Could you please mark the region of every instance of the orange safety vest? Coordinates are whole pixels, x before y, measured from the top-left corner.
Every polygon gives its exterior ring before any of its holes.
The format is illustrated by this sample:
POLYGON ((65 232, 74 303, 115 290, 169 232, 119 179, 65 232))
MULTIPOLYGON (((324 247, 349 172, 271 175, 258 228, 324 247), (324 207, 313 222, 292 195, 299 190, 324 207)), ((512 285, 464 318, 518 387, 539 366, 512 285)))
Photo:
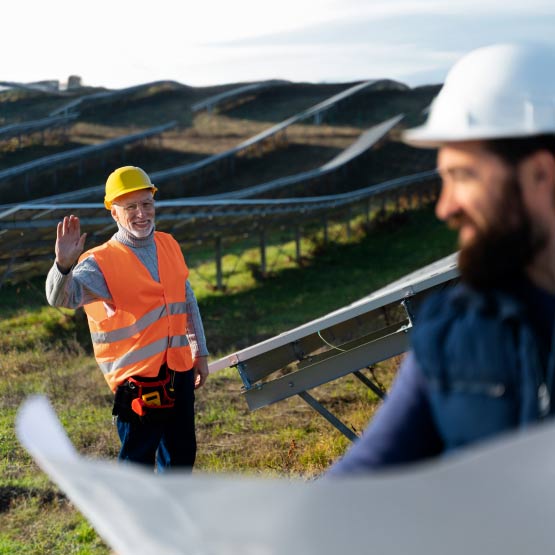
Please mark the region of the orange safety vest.
POLYGON ((113 392, 130 376, 156 377, 163 362, 176 371, 187 371, 193 367, 193 358, 186 334, 187 325, 186 302, 186 282, 188 270, 178 243, 168 234, 155 231, 154 240, 156 245, 160 283, 154 281, 148 270, 128 247, 113 239, 98 247, 89 250, 80 257, 80 261, 92 255, 103 274, 112 298, 113 307, 100 300, 84 306, 87 317, 96 360, 113 392))

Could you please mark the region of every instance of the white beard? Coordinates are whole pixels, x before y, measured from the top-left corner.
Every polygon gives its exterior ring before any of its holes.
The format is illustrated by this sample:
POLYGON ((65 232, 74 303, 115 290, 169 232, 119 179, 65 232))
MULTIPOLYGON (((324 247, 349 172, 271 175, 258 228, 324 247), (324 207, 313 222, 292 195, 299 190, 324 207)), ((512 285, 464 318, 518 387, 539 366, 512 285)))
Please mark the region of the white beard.
POLYGON ((137 238, 143 238, 147 237, 152 233, 154 228, 154 224, 152 223, 148 229, 144 230, 132 230, 124 226, 120 223, 120 226, 133 236, 137 238))

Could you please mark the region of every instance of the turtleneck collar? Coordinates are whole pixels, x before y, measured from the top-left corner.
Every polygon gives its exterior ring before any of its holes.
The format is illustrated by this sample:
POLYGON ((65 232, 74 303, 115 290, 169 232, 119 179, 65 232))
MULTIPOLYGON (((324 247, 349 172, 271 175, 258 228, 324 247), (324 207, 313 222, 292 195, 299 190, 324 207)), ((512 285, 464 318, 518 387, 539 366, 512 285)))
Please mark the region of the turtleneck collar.
POLYGON ((130 247, 137 248, 147 247, 153 244, 154 240, 154 227, 150 234, 147 237, 141 238, 135 236, 128 230, 122 226, 118 223, 118 231, 114 234, 113 238, 125 245, 130 247))

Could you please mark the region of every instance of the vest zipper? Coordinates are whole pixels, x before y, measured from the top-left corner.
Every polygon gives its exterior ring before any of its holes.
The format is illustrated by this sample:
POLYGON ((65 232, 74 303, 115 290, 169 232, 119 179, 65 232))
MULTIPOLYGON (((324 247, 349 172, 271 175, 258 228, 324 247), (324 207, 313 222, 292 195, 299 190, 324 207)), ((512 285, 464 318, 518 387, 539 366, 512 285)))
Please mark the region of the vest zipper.
POLYGON ((540 416, 542 419, 549 415, 551 411, 551 394, 553 390, 553 384, 555 376, 555 325, 550 336, 552 336, 550 350, 548 356, 547 366, 544 380, 540 385, 538 391, 538 400, 540 416))
POLYGON ((550 411, 550 407, 551 403, 549 390, 545 382, 542 382, 538 389, 538 400, 539 414, 540 418, 544 418, 548 415, 550 411))

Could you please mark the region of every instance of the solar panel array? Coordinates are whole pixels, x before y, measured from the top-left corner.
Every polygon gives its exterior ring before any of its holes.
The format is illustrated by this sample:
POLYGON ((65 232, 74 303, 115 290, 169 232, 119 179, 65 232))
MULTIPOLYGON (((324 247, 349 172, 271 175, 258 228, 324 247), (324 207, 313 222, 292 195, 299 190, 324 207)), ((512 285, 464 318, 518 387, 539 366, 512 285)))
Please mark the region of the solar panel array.
MULTIPOLYGON (((342 171, 344 167, 370 149, 393 129, 403 116, 396 116, 362 134, 359 140, 333 159, 315 170, 261 184, 238 192, 233 192, 213 198, 200 198, 168 200, 157 203, 157 228, 174 234, 183 245, 201 241, 211 241, 259 232, 295 221, 297 226, 319 221, 331 215, 340 217, 354 206, 369 207, 371 202, 385 203, 390 196, 413 195, 413 188, 418 186, 421 195, 438 187, 435 172, 427 172, 367 187, 347 193, 300 198, 266 199, 247 199, 296 185, 301 186, 326 175, 342 171)), ((73 213, 80 217, 84 231, 88 233, 88 246, 93 246, 107 240, 114 231, 114 222, 101 203, 104 184, 34 200, 23 204, 0 207, 0 283, 8 278, 16 281, 46 271, 52 260, 56 225, 66 214, 73 213)), ((298 122, 311 118, 320 118, 322 113, 363 90, 380 86, 380 81, 371 80, 357 84, 269 128, 229 150, 193 163, 152 173, 151 177, 156 184, 177 182, 184 176, 193 174, 256 146, 298 122)), ((173 127, 175 121, 144 132, 37 160, 25 165, 0 172, 0 180, 22 175, 24 171, 55 166, 59 164, 163 132, 173 127)), ((140 87, 134 87, 121 91, 112 91, 116 97, 125 91, 134 90, 140 87)), ((109 94, 98 93, 88 98, 106 98, 109 94)), ((75 102, 64 111, 72 110, 81 103, 75 102)))
MULTIPOLYGON (((185 188, 186 184, 185 180, 217 167, 222 178, 231 172, 233 166, 232 162, 235 157, 250 150, 260 148, 265 141, 271 140, 291 126, 302 121, 312 118, 321 118, 324 112, 334 107, 339 103, 368 88, 379 85, 381 81, 372 80, 355 85, 261 132, 232 148, 191 163, 151 173, 151 178, 158 184, 164 184, 167 192, 174 197, 185 196, 181 193, 185 188)), ((90 187, 53 196, 48 198, 49 202, 65 202, 78 201, 82 202, 95 201, 103 194, 104 184, 90 187)))
POLYGON ((97 92, 79 97, 50 112, 49 116, 56 116, 62 114, 66 114, 78 112, 78 109, 85 105, 93 105, 98 102, 117 99, 119 97, 123 97, 138 91, 152 87, 170 83, 179 86, 183 86, 174 81, 162 80, 133 86, 120 89, 97 92))
POLYGON ((343 169, 351 162, 369 150, 388 134, 402 119, 401 114, 367 130, 351 145, 330 161, 318 168, 298 174, 284 177, 250 187, 204 198, 214 198, 239 199, 265 196, 269 194, 274 195, 279 191, 282 195, 284 189, 290 189, 300 184, 306 190, 309 182, 318 180, 332 173, 343 169))
MULTIPOLYGON (((369 211, 371 202, 383 204, 389 199, 397 199, 402 196, 434 194, 438 185, 436 171, 429 171, 342 194, 292 199, 221 199, 217 200, 181 199, 157 202, 157 229, 171 232, 183 246, 200 241, 211 241, 221 237, 230 238, 278 226, 284 223, 291 227, 293 221, 303 225, 318 221, 329 213, 336 217, 349 208, 358 205, 369 211)), ((74 214, 80 218, 83 230, 88 233, 87 246, 97 245, 108 239, 115 232, 115 225, 110 214, 101 203, 42 204, 37 202, 9 207, 0 212, 0 276, 17 280, 39 273, 45 273, 52 262, 56 225, 65 215, 74 214)))

